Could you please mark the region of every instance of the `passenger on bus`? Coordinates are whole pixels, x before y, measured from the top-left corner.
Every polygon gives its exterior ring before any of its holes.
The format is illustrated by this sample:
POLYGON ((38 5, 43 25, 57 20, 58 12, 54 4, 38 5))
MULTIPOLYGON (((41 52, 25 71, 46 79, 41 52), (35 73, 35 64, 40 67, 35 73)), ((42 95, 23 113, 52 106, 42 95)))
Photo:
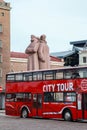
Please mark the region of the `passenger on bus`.
POLYGON ((72 78, 80 78, 80 76, 78 72, 74 72, 71 77, 72 78))

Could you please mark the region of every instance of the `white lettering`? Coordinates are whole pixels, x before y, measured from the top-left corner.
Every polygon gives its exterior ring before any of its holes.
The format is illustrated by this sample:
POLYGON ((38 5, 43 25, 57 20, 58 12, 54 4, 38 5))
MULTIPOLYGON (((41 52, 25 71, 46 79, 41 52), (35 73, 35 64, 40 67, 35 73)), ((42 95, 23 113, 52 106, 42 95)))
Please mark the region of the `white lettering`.
POLYGON ((53 84, 43 85, 43 92, 54 92, 55 90, 59 91, 63 91, 61 92, 66 91, 73 91, 74 90, 73 86, 73 82, 66 82, 68 83, 63 83, 53 84))
POLYGON ((72 91, 73 91, 73 83, 71 81, 69 84, 69 90, 72 91))
POLYGON ((63 83, 61 85, 61 91, 64 91, 65 87, 63 83))
POLYGON ((43 88, 43 92, 46 92, 46 85, 44 85, 43 88))
POLYGON ((67 83, 65 83, 57 84, 57 88, 58 86, 57 90, 60 91, 73 91, 73 83, 71 82, 67 83))
POLYGON ((58 91, 60 91, 60 84, 57 84, 58 88, 58 91))
POLYGON ((43 92, 54 92, 55 88, 55 84, 47 84, 49 85, 44 85, 43 88, 43 92))
POLYGON ((54 93, 55 89, 55 84, 53 84, 52 86, 52 90, 54 93))
POLYGON ((65 84, 65 91, 68 91, 68 84, 65 84))

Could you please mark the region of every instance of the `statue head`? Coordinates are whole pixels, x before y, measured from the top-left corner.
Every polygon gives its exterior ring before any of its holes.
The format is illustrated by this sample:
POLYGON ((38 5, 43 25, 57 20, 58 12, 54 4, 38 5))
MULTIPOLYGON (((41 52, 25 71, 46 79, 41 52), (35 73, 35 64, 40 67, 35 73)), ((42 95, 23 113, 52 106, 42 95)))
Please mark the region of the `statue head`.
POLYGON ((45 42, 46 36, 45 34, 44 34, 40 36, 40 40, 44 40, 45 42))
POLYGON ((40 39, 34 35, 31 35, 31 42, 38 41, 40 39))

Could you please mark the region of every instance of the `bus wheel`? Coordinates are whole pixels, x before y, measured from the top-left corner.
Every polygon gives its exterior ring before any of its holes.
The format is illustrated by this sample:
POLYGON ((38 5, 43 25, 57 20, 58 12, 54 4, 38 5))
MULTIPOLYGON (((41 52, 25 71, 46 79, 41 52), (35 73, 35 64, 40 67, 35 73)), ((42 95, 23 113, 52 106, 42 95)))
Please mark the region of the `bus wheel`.
POLYGON ((71 121, 72 120, 72 116, 70 111, 68 110, 65 111, 63 116, 65 121, 71 121))
POLYGON ((28 111, 25 107, 23 110, 22 108, 21 117, 24 118, 28 118, 28 111))

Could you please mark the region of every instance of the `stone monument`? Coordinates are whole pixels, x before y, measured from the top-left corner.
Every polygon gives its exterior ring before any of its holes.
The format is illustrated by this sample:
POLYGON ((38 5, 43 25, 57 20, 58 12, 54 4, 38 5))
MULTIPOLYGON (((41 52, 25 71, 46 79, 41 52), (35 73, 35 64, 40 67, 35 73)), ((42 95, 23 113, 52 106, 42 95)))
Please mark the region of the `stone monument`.
POLYGON ((46 37, 44 34, 40 36, 40 38, 37 37, 33 35, 31 35, 31 42, 27 48, 26 47, 25 53, 29 55, 28 57, 27 70, 34 70, 45 69, 49 69, 50 67, 50 61, 49 48, 46 41, 46 37))
POLYGON ((50 67, 50 59, 49 52, 49 48, 46 41, 46 36, 44 34, 40 36, 40 41, 39 39, 40 42, 38 51, 39 65, 39 69, 49 69, 50 67))
POLYGON ((40 45, 39 40, 36 36, 32 35, 31 36, 31 42, 27 48, 26 47, 25 53, 29 55, 28 58, 27 70, 38 70, 39 68, 39 64, 38 55, 37 50, 38 52, 39 45, 39 43, 40 45))

